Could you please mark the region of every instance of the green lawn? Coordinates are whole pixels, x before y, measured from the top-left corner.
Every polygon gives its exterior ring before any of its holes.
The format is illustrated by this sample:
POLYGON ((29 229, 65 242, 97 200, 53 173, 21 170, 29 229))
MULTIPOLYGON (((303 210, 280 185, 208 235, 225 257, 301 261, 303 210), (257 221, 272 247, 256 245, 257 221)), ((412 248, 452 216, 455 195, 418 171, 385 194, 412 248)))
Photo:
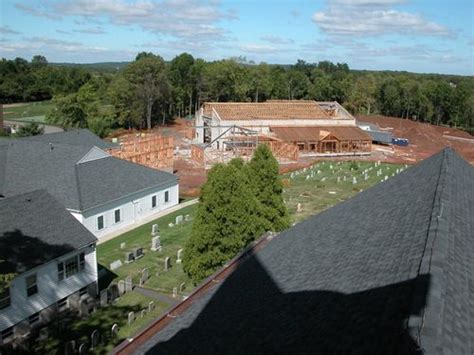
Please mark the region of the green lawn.
POLYGON ((44 117, 48 111, 52 109, 53 107, 52 101, 44 101, 40 102, 36 102, 26 103, 19 106, 9 107, 3 107, 4 115, 4 120, 20 120, 40 122, 44 122, 44 117))
POLYGON ((173 227, 168 227, 169 223, 174 223, 176 216, 189 214, 193 218, 198 205, 192 205, 135 229, 97 246, 98 263, 108 269, 111 262, 119 259, 123 261, 125 252, 130 251, 135 247, 143 247, 145 255, 135 262, 129 264, 125 264, 113 272, 117 275, 115 281, 123 279, 127 276, 132 276, 134 283, 138 284, 141 272, 145 267, 149 268, 149 273, 150 277, 145 286, 162 292, 166 294, 172 294, 173 287, 178 287, 184 281, 188 287, 191 285, 190 279, 183 273, 181 265, 176 264, 177 250, 183 247, 190 234, 192 226, 192 221, 183 223, 173 227), (157 223, 159 227, 162 252, 154 252, 150 250, 151 244, 151 233, 152 225, 157 223), (166 257, 170 257, 171 261, 171 269, 165 273, 164 268, 164 261, 166 257), (126 243, 126 249, 120 249, 120 243, 126 243))
POLYGON ((293 179, 290 173, 283 175, 283 181, 285 186, 283 195, 291 216, 295 222, 301 221, 319 212, 351 197, 363 190, 367 189, 379 182, 387 176, 390 177, 397 172, 396 170, 404 167, 400 165, 390 164, 381 164, 377 168, 373 162, 320 162, 307 169, 299 171, 299 174, 293 173, 293 179), (364 179, 364 170, 371 169, 368 173, 368 180, 364 179), (382 175, 378 177, 376 175, 377 170, 382 170, 382 175), (298 203, 301 203, 301 211, 297 212, 298 203), (357 184, 353 184, 353 177, 357 178, 357 184), (340 182, 336 182, 339 176, 340 182), (347 179, 344 181, 344 175, 347 179))

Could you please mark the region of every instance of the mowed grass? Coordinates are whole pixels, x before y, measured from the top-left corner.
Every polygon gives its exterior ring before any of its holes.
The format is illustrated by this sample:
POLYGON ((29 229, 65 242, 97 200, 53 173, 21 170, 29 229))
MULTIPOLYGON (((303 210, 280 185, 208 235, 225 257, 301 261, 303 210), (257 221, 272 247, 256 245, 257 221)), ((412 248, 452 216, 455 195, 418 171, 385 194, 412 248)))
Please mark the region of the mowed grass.
POLYGON ((50 101, 35 102, 27 103, 16 106, 10 107, 7 105, 3 105, 4 117, 5 120, 21 120, 33 122, 44 122, 45 115, 49 111, 54 107, 53 103, 49 100, 50 101))
POLYGON ((284 199, 290 214, 295 222, 301 221, 330 207, 335 205, 380 182, 386 177, 390 177, 396 173, 397 169, 404 169, 404 166, 392 164, 381 164, 377 166, 372 162, 335 162, 328 161, 324 162, 320 162, 307 169, 292 173, 283 174, 284 192, 284 199), (383 171, 379 177, 376 173, 379 170, 383 171), (364 171, 366 171, 368 179, 365 181, 364 171), (353 177, 357 179, 357 183, 353 185, 353 177), (301 211, 297 212, 298 204, 301 206, 301 211), (340 180, 338 183, 338 176, 340 180))
POLYGON ((125 256, 125 252, 131 251, 136 247, 143 247, 145 255, 136 261, 129 264, 124 264, 118 269, 113 272, 117 275, 115 281, 121 280, 128 276, 132 277, 135 284, 139 283, 141 273, 144 268, 148 268, 150 278, 144 286, 161 292, 167 294, 172 294, 174 287, 178 287, 183 281, 189 288, 191 281, 184 273, 181 265, 176 263, 178 249, 183 248, 191 233, 192 224, 192 220, 173 227, 169 227, 169 223, 175 223, 176 216, 181 215, 190 215, 193 220, 197 205, 192 205, 146 224, 97 246, 98 263, 109 269, 110 263, 120 259, 123 263, 125 256), (151 251, 151 232, 153 224, 158 224, 160 233, 159 232, 162 248, 162 252, 157 252, 151 251), (164 262, 166 257, 170 257, 171 263, 171 269, 164 271, 164 262), (124 250, 120 248, 121 243, 126 243, 124 250))

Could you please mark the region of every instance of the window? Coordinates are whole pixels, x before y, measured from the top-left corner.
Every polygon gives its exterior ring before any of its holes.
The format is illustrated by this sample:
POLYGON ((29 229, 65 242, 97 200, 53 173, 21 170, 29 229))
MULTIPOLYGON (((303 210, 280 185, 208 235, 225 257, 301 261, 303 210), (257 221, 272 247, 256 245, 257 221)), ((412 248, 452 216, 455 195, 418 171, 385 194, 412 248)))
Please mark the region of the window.
POLYGON ((62 262, 57 264, 58 274, 58 280, 60 281, 64 279, 64 263, 62 262))
POLYGON ((103 216, 99 216, 98 218, 97 216, 97 228, 98 230, 102 230, 104 227, 104 218, 103 216))
POLYGON ((120 209, 116 209, 114 212, 115 223, 116 223, 120 222, 121 218, 120 213, 121 215, 120 211, 121 213, 120 209))
POLYGON ((29 297, 37 293, 38 293, 37 280, 36 274, 33 274, 26 277, 26 282, 27 296, 29 297))
POLYGON ((164 198, 165 203, 168 202, 169 202, 169 191, 165 191, 164 198))
POLYGON ((85 253, 81 251, 81 253, 70 258, 63 262, 57 263, 58 273, 58 280, 60 281, 70 277, 79 272, 85 270, 85 253))
POLYGON ((10 304, 10 295, 9 288, 0 294, 0 310, 5 308, 9 306, 10 304))
POLYGON ((39 322, 40 318, 40 313, 38 312, 32 315, 28 318, 29 322, 30 325, 34 325, 35 323, 39 322))
POLYGON ((77 256, 75 256, 65 261, 64 264, 65 264, 66 278, 68 278, 75 274, 79 271, 78 265, 78 261, 77 256))
POLYGON ((79 270, 82 271, 85 269, 85 256, 84 252, 83 252, 79 254, 79 270))
POLYGON ((1 336, 2 340, 5 340, 11 337, 12 335, 13 337, 13 327, 10 327, 6 329, 1 332, 1 336))
POLYGON ((157 196, 155 195, 156 196, 152 196, 152 208, 155 208, 157 205, 157 196))

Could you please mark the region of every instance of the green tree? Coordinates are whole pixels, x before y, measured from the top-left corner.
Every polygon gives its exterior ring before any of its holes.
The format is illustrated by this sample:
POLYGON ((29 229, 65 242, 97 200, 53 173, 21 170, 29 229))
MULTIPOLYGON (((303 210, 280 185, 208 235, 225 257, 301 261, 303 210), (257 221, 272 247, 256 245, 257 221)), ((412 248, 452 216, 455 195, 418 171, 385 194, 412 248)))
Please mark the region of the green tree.
POLYGON ((71 94, 61 97, 56 97, 53 99, 54 107, 51 111, 46 114, 46 122, 59 125, 64 128, 75 127, 79 128, 83 128, 87 127, 87 114, 82 102, 79 99, 77 94, 71 94))
POLYGON ((163 59, 159 56, 147 54, 143 55, 141 53, 137 56, 137 60, 130 64, 126 69, 125 76, 132 85, 137 95, 142 102, 144 109, 147 129, 152 129, 152 118, 153 106, 157 100, 163 100, 168 93, 170 88, 166 72, 165 63, 163 59))
POLYGON ((183 265, 184 271, 196 282, 210 275, 252 241, 264 232, 263 224, 257 214, 258 203, 249 185, 245 183, 245 177, 243 171, 239 167, 239 162, 226 165, 217 164, 209 172, 207 182, 203 185, 200 201, 190 237, 185 246, 183 265))
POLYGON ((16 137, 23 137, 39 135, 44 133, 44 128, 39 126, 38 123, 34 122, 29 122, 24 125, 20 126, 16 133, 15 134, 16 137))
POLYGON ((279 174, 279 165, 268 146, 264 144, 260 144, 257 148, 251 160, 247 166, 247 173, 255 195, 260 204, 259 208, 259 212, 266 222, 266 226, 267 230, 280 231, 290 227, 290 218, 282 197, 283 187, 279 174))

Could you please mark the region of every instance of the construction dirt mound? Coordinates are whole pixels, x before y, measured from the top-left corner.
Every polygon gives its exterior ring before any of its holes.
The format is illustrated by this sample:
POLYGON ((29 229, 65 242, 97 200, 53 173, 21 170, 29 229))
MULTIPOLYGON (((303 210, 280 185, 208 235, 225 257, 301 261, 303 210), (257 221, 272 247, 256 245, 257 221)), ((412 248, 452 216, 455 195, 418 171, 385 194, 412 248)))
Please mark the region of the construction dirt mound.
MULTIPOLYGON (((474 137, 468 133, 458 129, 442 126, 437 126, 426 123, 397 118, 381 116, 358 116, 360 121, 376 124, 384 131, 392 132, 393 137, 406 138, 409 140, 409 145, 405 147, 397 146, 392 147, 393 152, 390 154, 385 154, 387 157, 386 161, 397 163, 414 163, 424 159, 434 154, 445 147, 452 147, 469 162, 474 165, 474 137)), ((377 145, 373 148, 377 151, 377 145)))

